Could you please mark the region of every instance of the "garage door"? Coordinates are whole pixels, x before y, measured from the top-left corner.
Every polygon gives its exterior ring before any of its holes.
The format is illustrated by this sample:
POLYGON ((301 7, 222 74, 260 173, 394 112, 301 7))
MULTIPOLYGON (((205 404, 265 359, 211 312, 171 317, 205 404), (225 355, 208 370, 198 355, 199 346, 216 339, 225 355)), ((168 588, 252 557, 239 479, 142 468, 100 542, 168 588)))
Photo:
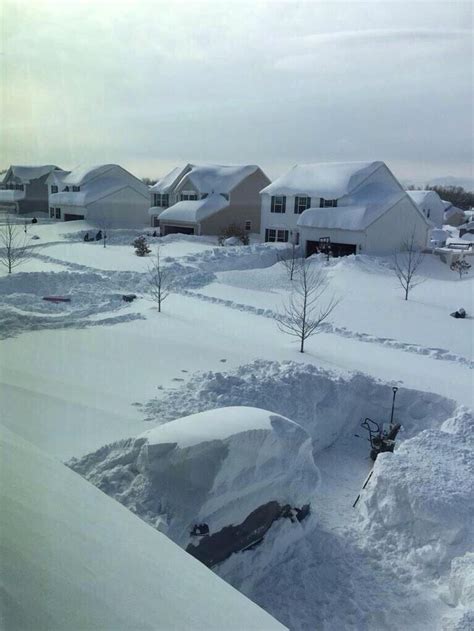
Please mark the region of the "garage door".
MULTIPOLYGON (((357 248, 356 244, 351 244, 335 243, 331 242, 330 246, 332 256, 336 257, 345 256, 353 254, 356 254, 357 248)), ((306 241, 306 256, 310 256, 315 253, 319 251, 320 245, 318 241, 306 241)))
POLYGON ((80 215, 76 214, 65 213, 64 216, 64 221, 71 221, 78 220, 82 220, 84 219, 84 215, 80 215))
POLYGON ((194 227, 178 226, 169 225, 165 225, 160 227, 163 234, 164 235, 181 233, 179 234, 187 234, 194 235, 194 227))

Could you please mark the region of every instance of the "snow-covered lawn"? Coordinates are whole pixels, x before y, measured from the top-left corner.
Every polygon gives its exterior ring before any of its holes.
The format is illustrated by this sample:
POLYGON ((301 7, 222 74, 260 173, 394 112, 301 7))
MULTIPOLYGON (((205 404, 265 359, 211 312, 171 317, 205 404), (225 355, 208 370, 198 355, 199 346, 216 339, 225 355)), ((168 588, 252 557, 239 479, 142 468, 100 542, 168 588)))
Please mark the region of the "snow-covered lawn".
MULTIPOLYGON (((370 532, 378 540, 375 554, 369 552, 368 524, 360 530, 352 504, 370 467, 366 438, 354 436, 366 414, 387 421, 391 400, 391 384, 399 385, 400 437, 400 460, 389 454, 373 489, 361 502, 362 520, 369 514, 377 524, 384 522, 380 489, 386 488, 397 511, 397 498, 406 498, 398 488, 387 486, 386 479, 396 477, 397 466, 408 467, 418 453, 428 463, 417 435, 428 430, 427 442, 445 464, 438 471, 445 477, 456 457, 473 458, 468 447, 458 452, 444 434, 472 433, 472 416, 464 415, 459 405, 474 407, 472 381, 473 319, 455 320, 448 314, 462 305, 471 317, 474 273, 461 281, 436 257, 426 256, 422 272, 425 278, 405 303, 387 259, 360 257, 333 260, 328 267, 332 292, 344 297, 329 324, 307 342, 305 354, 299 354, 296 342, 279 331, 274 318, 292 287, 277 256, 284 248, 270 245, 218 248, 212 240, 173 236, 162 240, 164 261, 180 278, 179 288, 164 303, 161 315, 147 297, 143 273, 149 260, 137 259, 128 243, 130 233, 117 234, 115 246, 82 242, 83 221, 74 226, 58 223, 36 225, 43 246, 31 264, 0 280, 0 393, 3 425, 62 461, 80 457, 117 440, 134 437, 164 421, 218 407, 243 405, 267 409, 300 423, 311 436, 321 480, 314 496, 312 523, 296 533, 276 525, 261 547, 225 562, 219 573, 294 629, 313 629, 316 622, 325 629, 441 629, 440 618, 456 605, 456 615, 463 615, 468 597, 447 596, 450 582, 464 583, 468 561, 456 561, 459 567, 451 580, 448 565, 427 570, 434 549, 425 538, 412 545, 424 549, 411 557, 397 540, 410 534, 403 527, 370 532), (396 539, 390 568, 384 569, 381 549, 391 531, 396 539), (41 300, 45 294, 69 294, 71 303, 53 304, 41 300), (122 293, 137 293, 138 299, 131 304, 122 302, 122 293), (389 612, 382 622, 374 613, 385 608, 389 612), (396 550, 401 550, 401 567, 395 563, 396 550), (366 603, 359 602, 367 591, 371 594, 366 603), (417 571, 410 569, 416 556, 417 571)), ((430 501, 431 486, 425 484, 406 518, 418 520, 417 507, 430 501)), ((451 527, 449 521, 436 532, 442 539, 451 527)), ((467 502, 468 480, 461 501, 467 502)), ((428 475, 420 464, 419 475, 428 475)))

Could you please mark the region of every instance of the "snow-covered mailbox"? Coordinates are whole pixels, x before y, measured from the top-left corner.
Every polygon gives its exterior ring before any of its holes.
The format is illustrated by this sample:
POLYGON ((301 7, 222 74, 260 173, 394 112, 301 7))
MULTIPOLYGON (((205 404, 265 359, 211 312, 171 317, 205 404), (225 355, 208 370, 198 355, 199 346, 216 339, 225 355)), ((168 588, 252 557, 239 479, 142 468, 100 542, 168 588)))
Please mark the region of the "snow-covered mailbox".
POLYGON ((160 226, 161 235, 174 233, 205 235, 218 235, 232 224, 249 233, 260 231, 260 204, 259 191, 271 181, 257 165, 200 165, 188 164, 184 167, 178 167, 157 182, 151 189, 151 205, 149 212, 152 226, 160 226))
POLYGON ((288 172, 261 191, 262 201, 262 221, 261 236, 264 241, 294 241, 301 243, 307 256, 318 250, 320 238, 329 238, 333 257, 358 253, 385 254, 395 252, 414 232, 416 245, 426 247, 428 240, 428 233, 432 225, 382 161, 371 162, 325 163, 297 165, 288 172))
POLYGON ((51 173, 64 174, 68 173, 54 165, 29 166, 11 165, 7 171, 0 185, 0 208, 7 211, 20 214, 25 213, 31 213, 48 212, 48 194, 47 179, 51 173))
POLYGON ((118 165, 112 164, 105 164, 75 169, 70 172, 53 172, 48 179, 49 193, 49 210, 51 218, 67 221, 85 219, 100 226, 108 227, 125 226, 142 226, 146 224, 149 195, 149 189, 143 182, 118 165))

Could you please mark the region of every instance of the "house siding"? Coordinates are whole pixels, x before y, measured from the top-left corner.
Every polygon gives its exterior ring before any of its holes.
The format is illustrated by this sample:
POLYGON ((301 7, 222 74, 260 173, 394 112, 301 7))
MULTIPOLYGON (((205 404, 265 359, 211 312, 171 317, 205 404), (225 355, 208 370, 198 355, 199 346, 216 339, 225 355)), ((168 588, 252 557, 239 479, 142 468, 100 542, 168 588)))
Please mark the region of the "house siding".
POLYGON ((79 207, 76 207, 76 214, 84 214, 89 221, 98 225, 105 224, 112 226, 142 226, 148 224, 148 214, 149 202, 148 197, 141 194, 131 187, 127 187, 92 203, 85 207, 85 213, 81 212, 79 207))
POLYGON ((427 246, 429 233, 431 228, 427 221, 414 205, 410 198, 406 196, 372 224, 367 230, 367 251, 376 254, 389 254, 400 250, 404 242, 414 234, 415 242, 418 247, 423 248, 427 246))
POLYGON ((48 212, 48 188, 46 182, 49 174, 45 174, 43 177, 32 180, 29 184, 25 184, 25 197, 17 202, 18 212, 20 214, 25 213, 44 212, 48 212))

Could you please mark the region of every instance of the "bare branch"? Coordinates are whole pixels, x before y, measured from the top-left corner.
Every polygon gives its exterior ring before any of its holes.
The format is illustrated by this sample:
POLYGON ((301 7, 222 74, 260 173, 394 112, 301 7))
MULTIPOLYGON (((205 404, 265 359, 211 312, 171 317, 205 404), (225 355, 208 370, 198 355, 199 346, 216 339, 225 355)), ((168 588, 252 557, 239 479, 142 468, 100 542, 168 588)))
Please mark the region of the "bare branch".
POLYGON ((176 279, 175 275, 169 267, 162 264, 160 253, 160 247, 158 245, 155 259, 152 265, 148 269, 148 274, 147 278, 148 286, 148 291, 152 300, 157 303, 158 311, 161 312, 161 305, 175 288, 176 286, 176 279))
POLYGON ((26 229, 24 229, 17 223, 12 222, 8 213, 5 219, 5 223, 0 226, 0 264, 8 269, 8 273, 12 273, 13 270, 32 258, 33 257, 30 239, 27 234, 26 229))
POLYGON ((328 287, 328 279, 327 270, 320 268, 316 270, 310 268, 308 261, 304 260, 298 270, 297 281, 287 304, 277 318, 277 325, 279 330, 300 340, 300 352, 304 352, 304 345, 306 340, 317 332, 321 325, 330 315, 341 301, 333 296, 326 304, 320 304, 320 300, 328 287))
POLYGON ((394 271, 399 282, 405 293, 405 300, 408 300, 409 291, 426 280, 419 275, 419 268, 424 259, 424 254, 415 242, 415 230, 413 230, 411 236, 403 242, 400 251, 394 255, 394 271))

